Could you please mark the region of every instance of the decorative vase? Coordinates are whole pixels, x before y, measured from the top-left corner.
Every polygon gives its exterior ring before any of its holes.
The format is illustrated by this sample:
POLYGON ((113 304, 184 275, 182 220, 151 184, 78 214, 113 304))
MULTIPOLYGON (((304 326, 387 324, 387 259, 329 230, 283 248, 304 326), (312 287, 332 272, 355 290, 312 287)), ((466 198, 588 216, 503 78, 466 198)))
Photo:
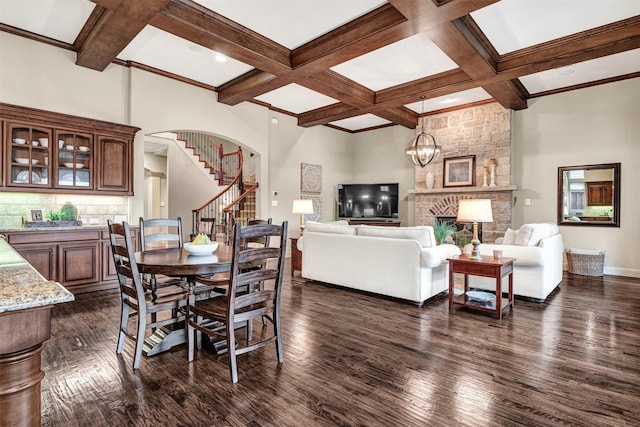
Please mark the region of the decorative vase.
POLYGON ((433 173, 429 171, 426 176, 426 185, 427 189, 433 189, 435 181, 435 177, 433 173))
POLYGON ((77 220, 78 213, 77 209, 72 203, 68 202, 67 202, 61 207, 60 211, 63 220, 66 220, 73 221, 77 220))
POLYGON ((495 174, 496 166, 497 165, 493 164, 489 167, 491 168, 490 187, 495 187, 496 185, 496 176, 495 174))

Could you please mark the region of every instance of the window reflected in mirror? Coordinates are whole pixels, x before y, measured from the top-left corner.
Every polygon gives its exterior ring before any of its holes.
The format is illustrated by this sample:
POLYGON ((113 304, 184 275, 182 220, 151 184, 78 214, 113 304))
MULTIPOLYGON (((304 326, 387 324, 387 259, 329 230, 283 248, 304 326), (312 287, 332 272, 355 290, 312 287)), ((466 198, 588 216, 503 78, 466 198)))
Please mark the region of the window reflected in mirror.
POLYGON ((610 164, 587 165, 564 167, 558 167, 558 225, 580 225, 620 227, 620 163, 612 163, 610 164))

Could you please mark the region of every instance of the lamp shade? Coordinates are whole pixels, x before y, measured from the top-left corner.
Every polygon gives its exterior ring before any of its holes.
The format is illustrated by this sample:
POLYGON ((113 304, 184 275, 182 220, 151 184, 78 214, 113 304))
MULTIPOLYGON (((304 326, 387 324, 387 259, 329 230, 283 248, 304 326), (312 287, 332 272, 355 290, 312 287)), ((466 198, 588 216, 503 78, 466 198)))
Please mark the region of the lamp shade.
POLYGON ((293 214, 314 214, 313 207, 313 201, 310 199, 297 199, 293 200, 292 211, 293 214))
POLYGON ((463 223, 484 222, 491 222, 493 221, 491 205, 491 199, 463 199, 459 201, 457 216, 457 222, 463 223))

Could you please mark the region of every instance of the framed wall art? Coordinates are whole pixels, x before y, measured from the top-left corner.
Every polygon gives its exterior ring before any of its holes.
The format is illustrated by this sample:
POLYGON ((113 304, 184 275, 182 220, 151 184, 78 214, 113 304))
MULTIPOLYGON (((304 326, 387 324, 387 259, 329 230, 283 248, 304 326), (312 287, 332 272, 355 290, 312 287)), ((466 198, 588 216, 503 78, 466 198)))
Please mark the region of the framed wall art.
POLYGON ((43 212, 42 209, 31 209, 30 211, 31 217, 31 221, 35 221, 34 222, 38 221, 42 221, 44 220, 43 216, 43 212))
POLYGON ((471 186, 475 185, 475 155, 470 155, 466 156, 454 157, 444 159, 443 187, 454 187, 471 186))
POLYGON ((311 193, 320 194, 322 190, 322 169, 321 165, 315 165, 311 164, 301 163, 301 193, 311 193))

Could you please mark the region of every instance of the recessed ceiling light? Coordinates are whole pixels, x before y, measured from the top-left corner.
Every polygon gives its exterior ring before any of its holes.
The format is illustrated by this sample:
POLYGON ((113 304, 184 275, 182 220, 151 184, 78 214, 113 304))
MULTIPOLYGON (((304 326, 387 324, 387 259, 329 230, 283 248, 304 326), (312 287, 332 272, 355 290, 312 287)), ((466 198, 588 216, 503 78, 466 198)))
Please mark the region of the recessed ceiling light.
POLYGON ((557 74, 563 76, 572 74, 576 71, 575 70, 573 66, 566 66, 557 69, 557 74))
POLYGON ((225 55, 220 54, 216 54, 215 58, 217 62, 226 62, 227 58, 225 55))
POLYGON ((202 47, 198 45, 190 45, 189 48, 191 51, 196 52, 202 52, 202 47))

